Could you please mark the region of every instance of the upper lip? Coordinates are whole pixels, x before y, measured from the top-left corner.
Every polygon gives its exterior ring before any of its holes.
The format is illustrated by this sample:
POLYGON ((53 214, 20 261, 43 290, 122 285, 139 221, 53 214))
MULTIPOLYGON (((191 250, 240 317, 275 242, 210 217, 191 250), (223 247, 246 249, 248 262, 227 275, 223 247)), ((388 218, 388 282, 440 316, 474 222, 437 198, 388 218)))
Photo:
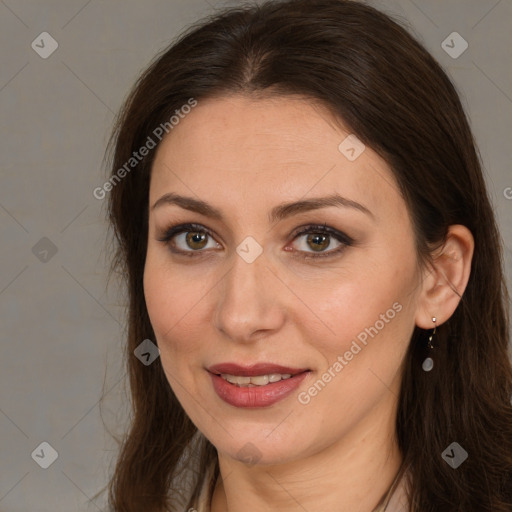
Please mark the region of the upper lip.
POLYGON ((237 376, 254 376, 274 374, 285 374, 296 375, 309 370, 306 368, 293 368, 270 363, 258 363, 250 365, 242 365, 235 363, 230 362, 226 363, 222 363, 211 366, 207 368, 208 371, 215 374, 227 374, 237 376))

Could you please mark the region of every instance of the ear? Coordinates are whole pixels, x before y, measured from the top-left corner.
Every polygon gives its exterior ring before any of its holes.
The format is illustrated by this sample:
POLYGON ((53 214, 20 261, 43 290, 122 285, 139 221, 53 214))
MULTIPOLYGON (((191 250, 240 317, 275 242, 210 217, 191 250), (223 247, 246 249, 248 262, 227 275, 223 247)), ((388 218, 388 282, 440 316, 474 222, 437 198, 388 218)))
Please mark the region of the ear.
POLYGON ((422 279, 422 290, 420 294, 416 316, 416 325, 423 329, 431 329, 433 325, 432 317, 436 317, 436 325, 439 326, 451 317, 459 303, 469 280, 474 249, 474 239, 470 230, 462 225, 453 225, 449 227, 445 243, 431 255, 433 259, 432 265, 425 269, 422 279))

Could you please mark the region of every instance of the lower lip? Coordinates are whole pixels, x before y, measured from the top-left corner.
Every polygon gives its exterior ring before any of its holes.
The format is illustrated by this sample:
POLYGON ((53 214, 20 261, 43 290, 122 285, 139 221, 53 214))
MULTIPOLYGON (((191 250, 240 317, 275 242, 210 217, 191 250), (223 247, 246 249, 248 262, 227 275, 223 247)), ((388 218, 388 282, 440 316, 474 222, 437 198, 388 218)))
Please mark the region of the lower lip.
POLYGON ((269 406, 285 398, 293 392, 302 382, 309 372, 307 371, 280 381, 262 386, 246 387, 242 387, 229 383, 219 375, 210 374, 214 388, 219 397, 227 403, 233 406, 243 408, 259 408, 269 406))

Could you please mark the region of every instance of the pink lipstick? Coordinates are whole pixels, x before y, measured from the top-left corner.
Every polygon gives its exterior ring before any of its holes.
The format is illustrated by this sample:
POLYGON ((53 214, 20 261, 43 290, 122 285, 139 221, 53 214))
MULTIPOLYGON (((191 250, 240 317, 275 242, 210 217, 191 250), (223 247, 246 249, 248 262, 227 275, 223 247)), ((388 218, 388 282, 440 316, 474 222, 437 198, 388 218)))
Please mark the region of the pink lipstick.
POLYGON ((221 363, 208 368, 214 389, 221 399, 232 406, 244 408, 259 408, 269 406, 287 397, 300 385, 308 374, 310 370, 302 368, 295 368, 267 363, 260 363, 248 366, 241 365, 234 363, 221 363))

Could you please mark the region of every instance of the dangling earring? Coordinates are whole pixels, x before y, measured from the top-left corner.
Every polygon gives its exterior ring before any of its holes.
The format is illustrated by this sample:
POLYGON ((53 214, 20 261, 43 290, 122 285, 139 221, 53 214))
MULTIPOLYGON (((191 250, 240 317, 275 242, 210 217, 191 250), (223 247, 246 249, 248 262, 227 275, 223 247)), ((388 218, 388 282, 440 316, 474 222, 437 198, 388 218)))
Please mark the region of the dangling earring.
MULTIPOLYGON (((433 369, 434 363, 433 358, 429 356, 423 361, 422 368, 423 370, 427 372, 431 371, 433 369)), ((436 318, 434 317, 433 316, 432 320, 434 324, 434 328, 432 333, 431 334, 428 339, 428 347, 431 352, 433 349, 432 340, 434 336, 436 333, 436 318)))

